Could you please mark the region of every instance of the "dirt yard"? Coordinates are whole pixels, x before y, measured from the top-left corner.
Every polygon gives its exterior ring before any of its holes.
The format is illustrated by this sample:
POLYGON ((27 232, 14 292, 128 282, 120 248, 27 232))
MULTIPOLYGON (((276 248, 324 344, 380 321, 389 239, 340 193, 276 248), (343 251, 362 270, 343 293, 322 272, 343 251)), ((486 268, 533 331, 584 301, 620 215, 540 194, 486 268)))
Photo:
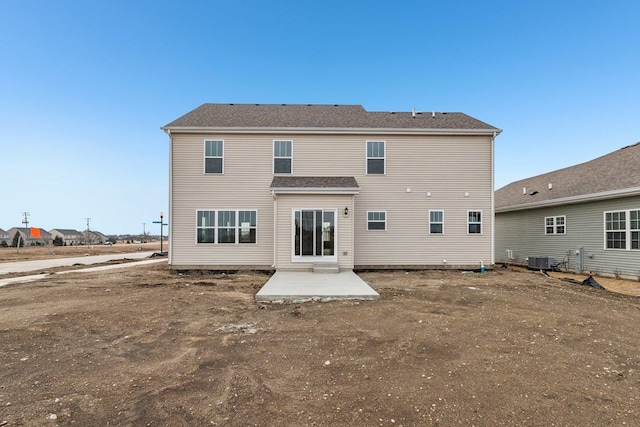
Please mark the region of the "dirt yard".
MULTIPOLYGON (((43 246, 25 247, 17 249, 9 247, 5 248, 0 247, 0 262, 10 262, 57 258, 72 257, 90 255, 117 254, 135 252, 139 250, 146 251, 160 251, 160 241, 151 243, 135 244, 118 243, 114 245, 67 246, 55 246, 45 247, 43 246)), ((167 251, 167 242, 164 242, 164 246, 163 250, 167 251)))
POLYGON ((569 426, 638 425, 640 414, 640 299, 564 282, 538 273, 500 269, 482 274, 449 271, 362 273, 362 277, 381 294, 380 300, 268 305, 255 303, 253 296, 269 276, 256 273, 221 275, 179 275, 161 264, 97 274, 75 273, 32 283, 0 288, 0 425, 191 426, 376 426, 469 425, 482 426, 523 425, 569 426))

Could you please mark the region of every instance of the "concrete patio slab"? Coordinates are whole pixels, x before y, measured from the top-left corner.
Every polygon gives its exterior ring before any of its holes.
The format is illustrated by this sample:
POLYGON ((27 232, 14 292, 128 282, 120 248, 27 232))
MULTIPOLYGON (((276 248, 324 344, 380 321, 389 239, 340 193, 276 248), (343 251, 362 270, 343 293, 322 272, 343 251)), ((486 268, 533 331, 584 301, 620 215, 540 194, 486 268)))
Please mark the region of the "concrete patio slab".
POLYGON ((297 272, 277 271, 255 296, 257 302, 279 302, 287 300, 294 302, 314 300, 341 300, 348 299, 369 300, 379 298, 379 294, 357 275, 351 271, 346 271, 335 274, 323 274, 308 272, 297 272))

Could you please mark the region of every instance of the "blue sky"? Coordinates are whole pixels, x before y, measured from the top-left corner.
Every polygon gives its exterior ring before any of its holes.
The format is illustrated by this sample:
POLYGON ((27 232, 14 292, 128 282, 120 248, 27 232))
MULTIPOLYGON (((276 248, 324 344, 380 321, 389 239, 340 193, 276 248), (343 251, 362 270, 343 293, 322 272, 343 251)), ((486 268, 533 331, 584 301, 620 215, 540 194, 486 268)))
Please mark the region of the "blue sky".
POLYGON ((30 212, 30 226, 85 229, 88 216, 92 227, 105 233, 140 233, 145 222, 148 231, 159 234, 159 226, 151 224, 168 205, 168 137, 158 128, 205 102, 362 104, 368 111, 461 111, 504 130, 496 141, 496 189, 516 180, 590 160, 640 140, 640 1, 518 1, 377 1, 373 0, 261 1, 65 1, 1 0, 0 5, 0 156, 0 229, 20 225, 22 211, 30 212))

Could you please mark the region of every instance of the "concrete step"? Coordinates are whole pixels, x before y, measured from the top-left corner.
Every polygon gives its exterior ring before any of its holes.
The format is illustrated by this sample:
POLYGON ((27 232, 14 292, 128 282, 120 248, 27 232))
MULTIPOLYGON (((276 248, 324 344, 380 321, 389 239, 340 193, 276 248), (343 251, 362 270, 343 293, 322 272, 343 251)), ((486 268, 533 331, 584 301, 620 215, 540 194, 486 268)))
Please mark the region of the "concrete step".
POLYGON ((314 273, 327 273, 332 274, 339 273, 339 267, 337 263, 321 262, 319 263, 314 263, 313 269, 314 273))

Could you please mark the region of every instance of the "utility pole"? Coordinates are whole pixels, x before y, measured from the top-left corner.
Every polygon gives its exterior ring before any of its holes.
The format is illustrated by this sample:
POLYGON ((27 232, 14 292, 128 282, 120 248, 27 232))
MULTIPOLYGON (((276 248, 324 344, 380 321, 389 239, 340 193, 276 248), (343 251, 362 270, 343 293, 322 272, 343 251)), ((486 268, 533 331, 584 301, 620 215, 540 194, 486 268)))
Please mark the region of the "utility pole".
POLYGON ((29 221, 28 218, 30 215, 30 213, 28 212, 22 212, 22 214, 24 218, 22 221, 23 224, 25 224, 25 228, 28 228, 29 221))
POLYGON ((143 222, 143 243, 146 243, 146 228, 145 230, 146 223, 143 222))
POLYGON ((87 225, 87 244, 88 246, 91 242, 90 233, 90 222, 91 218, 85 218, 87 225))

